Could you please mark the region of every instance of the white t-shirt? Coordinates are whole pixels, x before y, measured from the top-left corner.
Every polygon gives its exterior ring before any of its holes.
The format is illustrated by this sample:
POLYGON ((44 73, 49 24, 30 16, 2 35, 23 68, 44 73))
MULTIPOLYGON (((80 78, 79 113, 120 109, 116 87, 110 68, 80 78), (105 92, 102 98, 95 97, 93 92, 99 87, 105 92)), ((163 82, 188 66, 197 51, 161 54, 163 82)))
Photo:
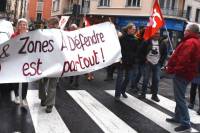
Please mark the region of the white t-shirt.
POLYGON ((12 23, 3 19, 0 19, 0 44, 1 44, 10 39, 11 35, 14 33, 12 24, 10 24, 12 23))
POLYGON ((159 44, 158 40, 152 40, 152 48, 149 52, 147 56, 147 60, 151 63, 153 64, 157 64, 160 58, 159 44))

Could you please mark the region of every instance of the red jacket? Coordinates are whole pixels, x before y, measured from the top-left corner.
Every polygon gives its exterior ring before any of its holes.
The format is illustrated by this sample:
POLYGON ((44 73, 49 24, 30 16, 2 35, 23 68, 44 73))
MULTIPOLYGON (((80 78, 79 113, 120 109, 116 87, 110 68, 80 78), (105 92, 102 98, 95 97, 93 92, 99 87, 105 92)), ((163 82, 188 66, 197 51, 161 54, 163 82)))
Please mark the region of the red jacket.
POLYGON ((12 34, 11 37, 12 38, 14 38, 20 34, 19 32, 16 32, 12 34))
POLYGON ((183 38, 179 45, 174 52, 168 62, 167 67, 167 72, 171 74, 175 74, 176 76, 181 77, 185 79, 190 81, 197 75, 198 71, 198 65, 200 61, 200 40, 197 34, 191 33, 190 34, 183 38))

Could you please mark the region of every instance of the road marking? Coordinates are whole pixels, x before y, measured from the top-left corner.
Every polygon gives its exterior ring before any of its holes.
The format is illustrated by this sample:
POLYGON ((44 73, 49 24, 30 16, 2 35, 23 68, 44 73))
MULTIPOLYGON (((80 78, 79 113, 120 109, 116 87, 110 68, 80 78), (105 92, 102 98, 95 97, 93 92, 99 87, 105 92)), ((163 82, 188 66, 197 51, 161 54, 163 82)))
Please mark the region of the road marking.
POLYGON ((84 90, 69 90, 67 91, 71 96, 79 105, 97 124, 105 133, 135 133, 137 132, 128 125, 114 114, 102 104, 99 102, 92 96, 87 92, 84 90))
MULTIPOLYGON (((121 102, 125 103, 125 104, 141 114, 147 118, 151 120, 158 125, 171 133, 175 132, 174 129, 174 128, 178 126, 178 124, 174 124, 166 122, 165 120, 166 118, 170 118, 170 116, 149 105, 146 103, 128 94, 127 93, 128 97, 127 99, 123 98, 122 97, 121 102)), ((106 92, 114 97, 114 90, 106 90, 106 92)), ((198 131, 192 128, 192 131, 190 132, 198 132, 198 131)))
MULTIPOLYGON (((149 94, 145 96, 148 97, 146 98, 152 101, 158 105, 166 109, 167 110, 172 111, 170 112, 174 112, 176 104, 175 102, 163 96, 159 95, 158 96, 160 100, 160 102, 156 102, 152 100, 151 99, 151 95, 149 94)), ((200 118, 197 114, 196 111, 189 109, 189 113, 191 122, 195 124, 200 124, 200 118)))
POLYGON ((45 107, 41 107, 40 105, 40 101, 38 97, 38 90, 29 90, 27 94, 27 101, 29 106, 30 112, 32 118, 36 133, 70 133, 69 129, 68 129, 57 111, 55 107, 53 108, 52 112, 47 114, 45 111, 45 107))

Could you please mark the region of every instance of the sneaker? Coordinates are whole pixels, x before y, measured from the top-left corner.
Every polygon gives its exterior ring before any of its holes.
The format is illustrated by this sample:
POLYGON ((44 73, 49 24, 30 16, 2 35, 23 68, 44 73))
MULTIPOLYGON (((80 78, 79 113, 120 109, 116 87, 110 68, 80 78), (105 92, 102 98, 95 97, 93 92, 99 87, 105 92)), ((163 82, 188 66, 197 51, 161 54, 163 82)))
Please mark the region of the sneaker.
POLYGON ((198 115, 200 115, 200 107, 197 112, 198 115))
POLYGON ((122 93, 122 95, 124 98, 128 98, 128 96, 124 93, 122 93))
POLYGON ((166 121, 170 123, 179 123, 176 119, 172 118, 166 118, 166 121))
POLYGON ((194 104, 190 103, 188 106, 189 109, 193 109, 194 108, 194 104))
POLYGON ((27 107, 28 105, 26 98, 25 100, 22 100, 22 106, 27 107))
POLYGON ((160 100, 157 95, 152 95, 151 99, 157 102, 161 101, 160 100))
POLYGON ((186 132, 184 131, 190 131, 191 130, 191 126, 184 126, 183 125, 176 127, 174 130, 177 132, 184 132, 182 131, 186 132))
POLYGON ((52 111, 53 105, 49 105, 47 106, 45 111, 47 112, 45 113, 51 113, 52 111))
POLYGON ((17 104, 20 104, 20 99, 18 95, 16 98, 15 96, 15 101, 13 101, 17 104))

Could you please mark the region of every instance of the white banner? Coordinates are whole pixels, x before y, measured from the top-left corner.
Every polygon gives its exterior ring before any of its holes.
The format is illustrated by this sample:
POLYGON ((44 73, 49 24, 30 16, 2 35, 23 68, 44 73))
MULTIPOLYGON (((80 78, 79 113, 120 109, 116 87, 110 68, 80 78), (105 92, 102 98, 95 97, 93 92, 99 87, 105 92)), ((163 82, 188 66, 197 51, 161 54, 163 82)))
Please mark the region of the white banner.
POLYGON ((28 82, 36 80, 45 77, 62 77, 75 75, 79 75, 91 72, 105 67, 117 62, 121 59, 121 49, 116 31, 114 27, 115 26, 108 22, 69 32, 57 29, 53 29, 39 30, 26 33, 19 36, 0 45, 0 83, 21 82, 28 82))
POLYGON ((0 44, 1 44, 6 41, 9 40, 9 39, 14 32, 13 29, 11 22, 7 21, 3 19, 0 19, 0 44))

